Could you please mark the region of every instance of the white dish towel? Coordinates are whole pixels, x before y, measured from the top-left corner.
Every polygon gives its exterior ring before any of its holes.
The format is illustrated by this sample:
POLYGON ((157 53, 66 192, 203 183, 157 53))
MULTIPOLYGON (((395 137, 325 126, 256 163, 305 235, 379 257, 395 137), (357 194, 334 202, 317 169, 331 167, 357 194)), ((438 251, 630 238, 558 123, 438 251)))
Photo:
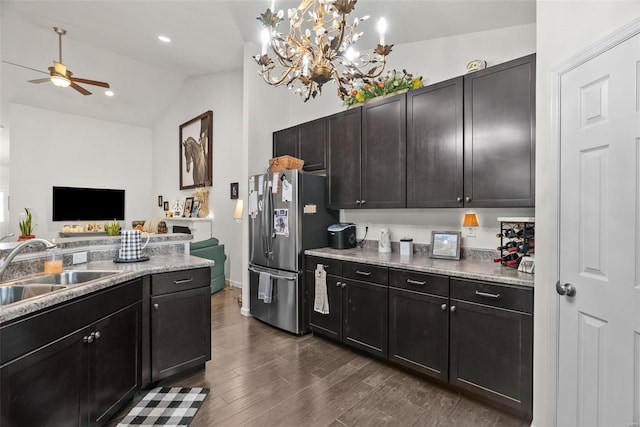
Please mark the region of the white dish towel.
POLYGON ((329 314, 329 304, 327 291, 326 276, 326 272, 322 264, 317 264, 317 267, 315 271, 315 290, 314 311, 323 314, 329 314))
POLYGON ((260 272, 259 276, 258 299, 264 301, 264 303, 271 303, 272 299, 272 280, 270 274, 266 272, 260 272))

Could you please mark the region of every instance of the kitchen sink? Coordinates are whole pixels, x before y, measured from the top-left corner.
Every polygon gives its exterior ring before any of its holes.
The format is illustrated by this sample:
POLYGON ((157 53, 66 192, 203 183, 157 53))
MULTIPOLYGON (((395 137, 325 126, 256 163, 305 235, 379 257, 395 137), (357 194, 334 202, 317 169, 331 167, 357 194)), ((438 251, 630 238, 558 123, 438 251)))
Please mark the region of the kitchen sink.
POLYGON ((0 306, 9 304, 26 299, 43 295, 55 291, 67 288, 68 287, 65 285, 35 284, 31 284, 29 285, 16 285, 0 286, 0 306))
POLYGON ((74 270, 70 270, 68 271, 64 271, 60 273, 30 278, 20 281, 19 285, 24 285, 29 286, 37 284, 58 285, 72 285, 91 281, 108 277, 120 273, 120 271, 96 271, 74 270))

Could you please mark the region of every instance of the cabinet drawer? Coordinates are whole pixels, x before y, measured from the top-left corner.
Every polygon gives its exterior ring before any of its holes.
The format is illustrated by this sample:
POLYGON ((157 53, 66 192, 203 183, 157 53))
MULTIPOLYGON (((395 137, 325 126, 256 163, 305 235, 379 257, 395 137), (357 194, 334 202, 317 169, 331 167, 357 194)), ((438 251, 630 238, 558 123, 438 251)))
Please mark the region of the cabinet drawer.
POLYGON ((151 276, 151 295, 160 295, 180 291, 188 290, 206 286, 210 286, 211 279, 210 268, 183 270, 174 272, 155 274, 151 276))
POLYGON ((342 262, 339 260, 319 257, 311 256, 307 256, 305 268, 309 271, 315 271, 317 264, 323 264, 326 272, 331 275, 342 276, 342 262))
POLYGON ((533 289, 520 287, 467 280, 455 279, 451 279, 450 294, 451 298, 461 300, 529 313, 533 312, 533 289))
POLYGON ((398 288, 406 289, 418 292, 448 297, 449 293, 449 280, 448 276, 442 276, 406 270, 389 269, 389 285, 398 288))
POLYGON ((344 262, 342 267, 343 269, 343 277, 380 284, 388 285, 388 268, 366 264, 344 262))

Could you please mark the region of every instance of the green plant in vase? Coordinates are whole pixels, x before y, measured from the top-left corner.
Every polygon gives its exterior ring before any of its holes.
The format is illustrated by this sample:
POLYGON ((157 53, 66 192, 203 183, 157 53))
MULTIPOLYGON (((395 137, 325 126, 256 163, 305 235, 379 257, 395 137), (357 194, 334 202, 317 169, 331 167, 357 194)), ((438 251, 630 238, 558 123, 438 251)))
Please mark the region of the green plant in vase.
POLYGON ((26 240, 35 238, 35 235, 33 235, 33 230, 34 228, 32 222, 33 219, 32 214, 28 208, 25 208, 25 214, 22 214, 19 222, 19 226, 21 234, 18 240, 26 240))
POLYGON ((115 236, 119 235, 120 231, 120 225, 119 221, 114 220, 113 222, 105 224, 104 228, 108 236, 115 236))

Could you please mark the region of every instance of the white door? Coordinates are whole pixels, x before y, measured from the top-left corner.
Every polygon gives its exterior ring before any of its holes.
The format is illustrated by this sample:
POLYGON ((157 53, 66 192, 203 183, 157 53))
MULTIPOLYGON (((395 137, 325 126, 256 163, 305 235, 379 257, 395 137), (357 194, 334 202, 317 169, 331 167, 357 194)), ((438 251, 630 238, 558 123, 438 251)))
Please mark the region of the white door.
POLYGON ((560 171, 560 280, 558 285, 559 301, 559 342, 557 423, 562 426, 639 426, 640 419, 640 35, 636 35, 601 54, 563 75, 560 82, 560 142, 561 148, 560 171))

